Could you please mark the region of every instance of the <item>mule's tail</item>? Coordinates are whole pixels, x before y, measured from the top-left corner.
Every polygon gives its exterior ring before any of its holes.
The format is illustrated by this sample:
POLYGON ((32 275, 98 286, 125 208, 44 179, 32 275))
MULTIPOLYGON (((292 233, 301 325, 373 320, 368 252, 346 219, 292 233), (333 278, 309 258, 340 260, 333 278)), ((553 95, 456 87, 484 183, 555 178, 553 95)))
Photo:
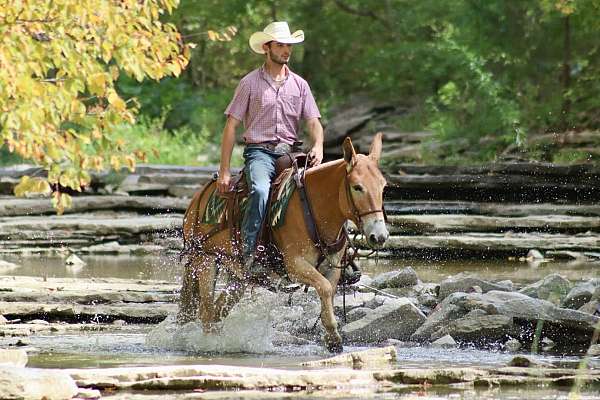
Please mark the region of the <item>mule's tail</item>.
POLYGON ((180 261, 186 256, 190 255, 193 251, 197 250, 201 244, 204 234, 199 230, 205 211, 205 207, 202 206, 203 200, 208 195, 212 194, 216 187, 215 181, 213 180, 204 185, 200 190, 195 193, 184 214, 182 226, 183 230, 183 248, 179 255, 180 261))

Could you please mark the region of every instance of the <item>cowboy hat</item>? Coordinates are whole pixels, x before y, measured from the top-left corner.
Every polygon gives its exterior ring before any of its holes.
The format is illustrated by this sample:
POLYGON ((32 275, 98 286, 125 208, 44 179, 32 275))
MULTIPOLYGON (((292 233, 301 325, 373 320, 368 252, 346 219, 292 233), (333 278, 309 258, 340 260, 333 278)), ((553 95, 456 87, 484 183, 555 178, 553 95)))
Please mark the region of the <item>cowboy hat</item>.
POLYGON ((287 22, 283 21, 284 22, 272 22, 262 31, 256 32, 251 35, 249 41, 249 45, 253 51, 259 54, 263 54, 266 52, 262 49, 262 45, 271 41, 276 41, 280 43, 289 44, 299 43, 304 41, 304 33, 302 30, 298 30, 291 34, 287 22))

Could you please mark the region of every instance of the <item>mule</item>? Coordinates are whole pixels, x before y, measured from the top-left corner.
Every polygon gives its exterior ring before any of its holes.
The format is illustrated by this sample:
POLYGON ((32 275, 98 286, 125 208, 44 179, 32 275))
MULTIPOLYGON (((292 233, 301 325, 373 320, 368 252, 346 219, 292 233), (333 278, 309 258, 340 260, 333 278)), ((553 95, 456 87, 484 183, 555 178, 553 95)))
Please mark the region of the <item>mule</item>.
MULTIPOLYGON (((383 192, 386 182, 378 166, 382 147, 382 136, 379 132, 374 138, 368 155, 357 154, 349 137, 343 142, 343 159, 328 162, 307 170, 305 174, 306 194, 312 209, 317 230, 323 243, 332 243, 339 239, 347 220, 351 220, 362 232, 368 245, 374 249, 384 245, 389 235, 385 224, 383 206, 383 192)), ((184 271, 178 319, 181 323, 200 318, 205 332, 215 330, 215 324, 227 316, 230 310, 240 299, 248 285, 242 266, 237 257, 231 257, 235 250, 229 230, 225 229, 215 233, 214 226, 200 223, 209 198, 202 193, 211 192, 214 188, 209 187, 196 194, 184 216, 183 233, 185 245, 200 243, 197 247, 192 246, 184 271), (215 288, 217 269, 226 273, 229 282, 217 298, 215 288)), ((322 253, 312 240, 305 219, 299 191, 296 187, 284 212, 284 220, 281 226, 272 230, 272 237, 282 255, 286 271, 292 280, 313 287, 321 300, 321 321, 325 330, 324 342, 330 352, 341 352, 343 347, 334 313, 333 300, 341 273, 340 263, 345 248, 327 256, 327 261, 317 269, 316 267, 322 253)))

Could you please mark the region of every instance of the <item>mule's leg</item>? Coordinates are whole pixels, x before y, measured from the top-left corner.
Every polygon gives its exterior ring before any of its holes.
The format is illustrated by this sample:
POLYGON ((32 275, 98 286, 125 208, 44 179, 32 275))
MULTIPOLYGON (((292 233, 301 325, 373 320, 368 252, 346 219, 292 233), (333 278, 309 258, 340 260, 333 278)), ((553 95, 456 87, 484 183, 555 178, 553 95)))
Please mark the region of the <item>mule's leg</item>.
POLYGON ((246 288, 246 284, 243 280, 239 279, 232 274, 227 285, 224 290, 219 296, 215 304, 215 314, 217 319, 221 320, 227 317, 232 308, 239 302, 244 293, 246 288))
POLYGON ((335 318, 333 307, 333 297, 335 293, 335 287, 332 286, 331 282, 327 279, 308 262, 302 257, 298 256, 291 259, 286 259, 287 270, 291 277, 303 283, 314 287, 321 301, 321 321, 326 331, 325 338, 326 347, 331 352, 341 352, 343 349, 341 337, 337 329, 337 322, 335 318))
POLYGON ((180 294, 179 309, 177 316, 177 323, 185 323, 197 319, 198 315, 198 310, 200 302, 197 270, 194 268, 195 264, 192 257, 184 266, 184 274, 182 280, 182 286, 180 294))
POLYGON ((214 323, 216 320, 214 302, 214 288, 216 276, 216 257, 212 256, 205 256, 197 260, 196 265, 198 273, 198 293, 200 298, 199 311, 200 318, 202 322, 204 331, 208 333, 214 331, 214 323))

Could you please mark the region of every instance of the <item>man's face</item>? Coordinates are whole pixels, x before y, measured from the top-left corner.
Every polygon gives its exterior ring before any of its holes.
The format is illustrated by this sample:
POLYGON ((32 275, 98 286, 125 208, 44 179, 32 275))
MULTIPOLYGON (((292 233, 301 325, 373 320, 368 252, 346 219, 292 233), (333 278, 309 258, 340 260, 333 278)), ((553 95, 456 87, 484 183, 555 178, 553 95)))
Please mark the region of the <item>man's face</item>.
POLYGON ((285 44, 273 41, 265 45, 267 57, 277 64, 283 65, 288 63, 291 55, 292 49, 292 44, 285 44))

